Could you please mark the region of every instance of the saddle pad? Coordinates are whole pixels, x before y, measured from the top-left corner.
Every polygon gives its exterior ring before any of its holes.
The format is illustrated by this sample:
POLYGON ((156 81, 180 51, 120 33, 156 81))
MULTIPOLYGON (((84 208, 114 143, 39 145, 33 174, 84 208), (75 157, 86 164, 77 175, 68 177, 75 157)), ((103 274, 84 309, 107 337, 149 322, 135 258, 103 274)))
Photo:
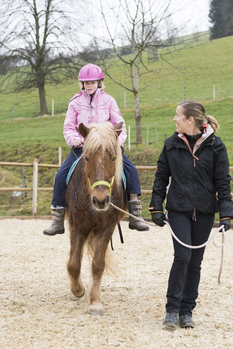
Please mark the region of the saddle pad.
POLYGON ((121 171, 121 174, 123 182, 124 189, 126 192, 126 178, 123 168, 121 171))
POLYGON ((68 185, 69 181, 74 170, 77 164, 82 157, 83 155, 80 156, 80 157, 75 160, 70 169, 67 175, 66 180, 66 185, 68 185))

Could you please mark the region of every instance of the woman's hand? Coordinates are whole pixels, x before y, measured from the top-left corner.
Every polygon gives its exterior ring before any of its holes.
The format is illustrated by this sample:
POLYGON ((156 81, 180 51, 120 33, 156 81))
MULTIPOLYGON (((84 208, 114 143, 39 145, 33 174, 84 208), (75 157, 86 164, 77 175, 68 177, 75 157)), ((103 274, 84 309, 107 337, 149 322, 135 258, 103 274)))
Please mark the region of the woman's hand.
MULTIPOLYGON (((224 230, 226 231, 230 229, 231 227, 231 219, 227 217, 228 218, 224 218, 220 219, 220 223, 219 226, 223 225, 224 226, 224 230)), ((218 232, 222 233, 222 229, 218 232)))
POLYGON ((168 221, 167 220, 163 212, 155 212, 157 213, 152 213, 152 221, 157 225, 161 227, 162 227, 166 224, 165 223, 164 221, 168 221))

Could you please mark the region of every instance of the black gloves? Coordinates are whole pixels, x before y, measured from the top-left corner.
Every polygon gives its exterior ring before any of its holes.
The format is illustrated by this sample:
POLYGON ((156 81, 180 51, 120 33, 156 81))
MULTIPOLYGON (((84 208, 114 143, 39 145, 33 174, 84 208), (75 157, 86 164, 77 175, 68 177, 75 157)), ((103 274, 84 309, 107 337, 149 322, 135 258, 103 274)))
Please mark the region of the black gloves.
MULTIPOLYGON (((224 227, 225 231, 229 230, 231 227, 231 219, 229 218, 223 218, 225 219, 220 219, 220 222, 219 226, 224 225, 224 227)), ((220 231, 222 234, 222 229, 220 231)))
POLYGON ((162 227, 166 224, 165 223, 164 221, 168 221, 167 220, 163 212, 154 212, 156 213, 152 213, 152 221, 157 225, 161 227, 162 227))

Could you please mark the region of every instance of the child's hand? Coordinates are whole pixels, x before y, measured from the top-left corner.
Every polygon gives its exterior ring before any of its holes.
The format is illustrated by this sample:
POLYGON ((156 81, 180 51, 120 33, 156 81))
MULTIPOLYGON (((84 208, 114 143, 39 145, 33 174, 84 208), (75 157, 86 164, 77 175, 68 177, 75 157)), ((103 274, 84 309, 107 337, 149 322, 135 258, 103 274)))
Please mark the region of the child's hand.
POLYGON ((74 138, 73 141, 73 146, 76 147, 78 147, 81 143, 82 145, 82 140, 79 138, 74 138))

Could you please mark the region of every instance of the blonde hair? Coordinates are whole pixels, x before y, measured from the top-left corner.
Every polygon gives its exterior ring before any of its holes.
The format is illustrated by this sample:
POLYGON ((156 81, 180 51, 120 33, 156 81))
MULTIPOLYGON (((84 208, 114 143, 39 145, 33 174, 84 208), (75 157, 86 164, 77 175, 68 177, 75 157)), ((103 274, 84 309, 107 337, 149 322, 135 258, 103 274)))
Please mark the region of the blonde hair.
POLYGON ((99 149, 104 155, 108 150, 112 155, 115 154, 116 158, 116 168, 115 179, 118 186, 122 179, 121 173, 122 165, 122 153, 120 144, 115 132, 113 124, 109 122, 104 122, 102 123, 91 123, 89 126, 89 132, 86 138, 83 149, 83 155, 88 157, 92 156, 99 149))
POLYGON ((188 119, 192 116, 194 119, 198 128, 202 130, 204 121, 206 118, 207 123, 210 124, 216 134, 219 128, 219 125, 217 121, 213 116, 205 114, 205 110, 204 106, 200 103, 194 100, 186 100, 182 102, 177 105, 182 106, 183 112, 186 118, 187 119, 188 119))
MULTIPOLYGON (((94 81, 98 81, 98 88, 101 88, 103 90, 105 87, 103 80, 92 80, 94 81)), ((84 82, 83 81, 79 81, 79 85, 81 90, 84 90, 84 82)))

